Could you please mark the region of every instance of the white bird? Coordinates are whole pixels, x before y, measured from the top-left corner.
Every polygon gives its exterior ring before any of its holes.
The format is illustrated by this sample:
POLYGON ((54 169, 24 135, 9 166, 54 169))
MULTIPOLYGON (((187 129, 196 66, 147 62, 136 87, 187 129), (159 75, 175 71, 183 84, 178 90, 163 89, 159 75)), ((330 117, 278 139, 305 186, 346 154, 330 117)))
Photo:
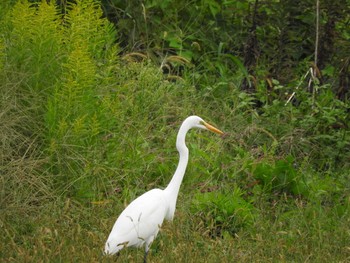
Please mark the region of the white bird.
POLYGON ((145 193, 130 203, 120 215, 116 221, 109 236, 105 245, 105 253, 112 255, 117 253, 125 247, 141 247, 145 245, 144 263, 146 262, 149 249, 151 244, 158 233, 164 219, 171 221, 174 216, 177 198, 180 186, 183 179, 188 162, 189 155, 189 151, 185 143, 185 138, 188 131, 192 128, 196 128, 209 130, 218 134, 223 134, 223 132, 211 125, 207 123, 201 118, 197 116, 190 116, 183 122, 177 135, 176 146, 179 153, 179 162, 177 168, 173 177, 168 185, 164 190, 160 189, 153 189, 145 193))

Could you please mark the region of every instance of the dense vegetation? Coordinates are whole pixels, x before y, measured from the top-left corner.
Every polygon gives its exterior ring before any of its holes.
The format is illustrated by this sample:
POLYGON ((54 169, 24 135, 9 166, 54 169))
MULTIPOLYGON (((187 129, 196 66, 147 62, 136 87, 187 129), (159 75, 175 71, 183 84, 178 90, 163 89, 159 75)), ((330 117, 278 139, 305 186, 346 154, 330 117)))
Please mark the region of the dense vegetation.
MULTIPOLYGON (((105 240, 118 214, 128 202, 145 191, 155 187, 163 187, 169 182, 178 160, 174 141, 181 121, 190 114, 197 114, 226 132, 222 139, 201 131, 192 131, 186 140, 190 149, 190 162, 180 193, 174 223, 165 224, 150 253, 150 262, 345 262, 350 260, 350 109, 349 94, 350 28, 349 1, 239 1, 122 1, 77 0, 51 3, 34 1, 6 1, 1 3, 0 35, 1 147, 0 221, 3 232, 0 238, 1 262, 115 262, 101 255, 105 240)), ((124 250, 119 257, 120 262, 140 262, 143 250, 124 250)))

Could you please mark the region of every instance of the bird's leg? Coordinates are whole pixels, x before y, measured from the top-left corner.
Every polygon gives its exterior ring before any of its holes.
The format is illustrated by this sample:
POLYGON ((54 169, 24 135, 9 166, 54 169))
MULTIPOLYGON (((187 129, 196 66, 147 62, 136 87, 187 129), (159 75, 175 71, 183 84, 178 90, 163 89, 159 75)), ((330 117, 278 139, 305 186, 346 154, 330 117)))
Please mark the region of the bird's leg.
POLYGON ((150 250, 146 249, 144 254, 144 258, 143 263, 147 263, 147 259, 148 251, 150 250))
POLYGON ((152 243, 154 239, 157 234, 157 233, 154 235, 150 236, 148 240, 146 240, 145 245, 144 263, 147 263, 147 257, 151 244, 152 243))

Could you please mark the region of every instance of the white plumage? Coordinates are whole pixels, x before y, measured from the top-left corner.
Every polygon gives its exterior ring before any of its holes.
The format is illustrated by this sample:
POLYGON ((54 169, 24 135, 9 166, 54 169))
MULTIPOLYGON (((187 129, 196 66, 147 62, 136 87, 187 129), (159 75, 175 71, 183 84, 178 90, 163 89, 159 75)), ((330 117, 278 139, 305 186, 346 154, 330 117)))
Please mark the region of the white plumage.
POLYGON ((179 189, 184 176, 188 161, 189 153, 185 143, 185 138, 188 131, 192 128, 197 128, 209 130, 219 134, 223 134, 223 132, 210 125, 197 116, 189 116, 182 124, 177 136, 176 146, 180 157, 178 166, 172 179, 169 184, 164 190, 158 189, 151 190, 145 193, 130 203, 120 215, 114 225, 105 245, 105 254, 115 254, 125 247, 140 247, 145 245, 145 250, 144 263, 146 261, 149 248, 154 239, 157 235, 164 220, 172 220, 174 216, 179 189))

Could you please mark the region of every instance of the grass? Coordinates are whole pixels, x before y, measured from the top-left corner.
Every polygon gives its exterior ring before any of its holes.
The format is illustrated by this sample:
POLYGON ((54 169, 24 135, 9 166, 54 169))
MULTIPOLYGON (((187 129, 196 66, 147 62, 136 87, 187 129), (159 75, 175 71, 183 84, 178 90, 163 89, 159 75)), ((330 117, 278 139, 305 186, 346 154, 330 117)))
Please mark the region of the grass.
MULTIPOLYGON (((173 223, 166 223, 163 227, 161 233, 152 246, 150 254, 150 262, 230 262, 234 261, 239 262, 344 262, 348 261, 350 256, 349 245, 349 216, 339 217, 324 209, 316 212, 313 207, 300 207, 300 204, 295 204, 296 208, 287 216, 277 210, 273 219, 270 214, 263 217, 249 228, 239 232, 233 237, 228 237, 211 239, 198 218, 186 210, 185 194, 181 195, 179 202, 185 205, 180 205, 173 223)), ((5 233, 1 236, 2 244, 2 259, 6 262, 83 262, 115 262, 115 258, 107 258, 102 255, 103 244, 117 213, 124 205, 113 202, 103 205, 96 205, 82 204, 69 199, 61 200, 57 199, 48 203, 39 209, 24 211, 19 210, 9 218, 1 223, 5 233)), ((143 249, 128 249, 123 251, 118 258, 118 262, 141 262, 143 254, 143 249)))
MULTIPOLYGON (((174 223, 164 223, 160 234, 152 245, 149 262, 350 262, 350 237, 349 133, 346 129, 331 127, 340 121, 333 117, 335 111, 345 126, 349 123, 346 105, 336 101, 332 108, 320 105, 314 113, 307 98, 300 107, 285 107, 281 100, 256 110, 252 98, 238 90, 238 83, 219 83, 220 92, 192 82, 190 78, 172 82, 164 78, 160 70, 149 62, 125 62, 116 55, 118 47, 112 45, 114 33, 106 21, 101 21, 97 6, 87 1, 83 8, 71 13, 82 27, 74 28, 67 24, 55 31, 60 25, 53 8, 43 4, 41 8, 49 8, 50 12, 29 12, 34 18, 23 30, 20 13, 27 14, 29 6, 22 4, 16 6, 15 16, 1 23, 11 25, 2 34, 1 47, 4 51, 1 61, 0 148, 0 224, 2 231, 0 238, 0 257, 2 262, 115 262, 116 258, 103 256, 104 244, 114 222, 125 206, 140 194, 155 187, 165 187, 170 180, 178 160, 175 144, 176 133, 182 120, 189 115, 197 114, 227 133, 223 138, 200 131, 189 132, 187 140, 190 151, 190 162, 181 188, 174 223), (86 25, 97 23, 98 27, 91 27, 94 38, 79 35, 86 25), (50 75, 43 60, 51 60, 57 58, 50 66, 50 75), (47 35, 49 44, 39 39, 47 35), (86 12, 81 18, 78 12, 86 12)), ((118 262, 141 262, 143 255, 143 249, 124 249, 118 258, 118 262)))

